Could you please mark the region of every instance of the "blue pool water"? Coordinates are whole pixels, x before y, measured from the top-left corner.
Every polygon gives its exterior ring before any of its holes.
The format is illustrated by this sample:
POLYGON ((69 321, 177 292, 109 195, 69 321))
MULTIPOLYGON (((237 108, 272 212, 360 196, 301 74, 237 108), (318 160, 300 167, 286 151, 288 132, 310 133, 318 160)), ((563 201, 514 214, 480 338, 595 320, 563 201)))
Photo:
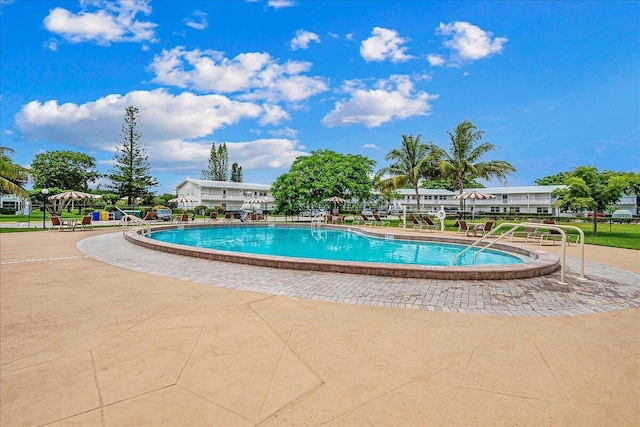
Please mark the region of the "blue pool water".
MULTIPOLYGON (((431 242, 419 242, 373 238, 345 230, 317 229, 294 227, 248 227, 227 227, 190 228, 153 232, 151 238, 164 242, 203 248, 252 254, 344 261, 442 266, 453 266, 455 257, 465 246, 454 244, 431 242)), ((474 249, 466 253, 460 260, 458 265, 486 265, 515 264, 524 262, 519 258, 506 253, 489 250, 481 252, 473 264, 474 249)))

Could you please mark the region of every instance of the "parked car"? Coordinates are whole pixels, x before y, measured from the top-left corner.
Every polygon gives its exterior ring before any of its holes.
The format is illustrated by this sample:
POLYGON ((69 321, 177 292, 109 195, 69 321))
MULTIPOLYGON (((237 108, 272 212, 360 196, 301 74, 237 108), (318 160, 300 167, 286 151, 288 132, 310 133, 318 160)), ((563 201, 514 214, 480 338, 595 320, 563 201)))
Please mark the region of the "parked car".
POLYGON ((156 209, 155 212, 155 218, 159 220, 166 221, 172 221, 173 217, 170 211, 166 209, 156 209))
MULTIPOLYGON (((600 218, 602 218, 606 215, 602 212, 598 212, 600 213, 597 213, 597 217, 600 218)), ((593 218, 594 214, 594 212, 587 212, 587 217, 592 218, 593 218)))

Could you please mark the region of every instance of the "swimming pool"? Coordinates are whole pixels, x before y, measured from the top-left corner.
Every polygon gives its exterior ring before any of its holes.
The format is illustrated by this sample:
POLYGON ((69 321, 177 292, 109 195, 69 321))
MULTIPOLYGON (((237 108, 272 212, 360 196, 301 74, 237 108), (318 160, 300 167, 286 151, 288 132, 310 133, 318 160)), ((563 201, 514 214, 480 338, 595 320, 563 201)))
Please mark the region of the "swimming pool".
MULTIPOLYGON (((126 240, 142 247, 174 254, 225 262, 286 269, 360 274, 393 277, 456 280, 487 280, 537 277, 551 273, 559 268, 560 262, 558 257, 543 251, 497 243, 492 248, 518 258, 522 261, 509 264, 452 266, 448 265, 430 265, 404 262, 364 261, 338 259, 300 258, 299 248, 306 245, 289 243, 285 245, 294 248, 294 256, 264 254, 255 252, 247 253, 228 250, 232 230, 250 228, 263 229, 265 225, 253 224, 218 224, 214 225, 198 224, 159 226, 153 229, 152 238, 147 237, 144 230, 130 229, 123 231, 126 240), (223 250, 189 246, 156 239, 165 230, 176 230, 178 234, 188 232, 183 235, 197 244, 197 237, 189 231, 199 229, 220 229, 227 238, 222 240, 223 250)), ((328 244, 329 231, 340 230, 345 234, 341 234, 343 241, 354 232, 374 238, 371 243, 377 245, 388 240, 450 243, 468 245, 470 241, 461 238, 445 236, 434 233, 430 235, 399 229, 391 234, 389 230, 383 230, 361 227, 325 225, 315 230, 307 224, 282 224, 274 223, 265 228, 301 228, 308 238, 323 242, 323 246, 332 249, 334 254, 361 252, 357 249, 347 250, 336 244, 328 244)), ((395 251, 403 254, 405 258, 415 256, 416 248, 412 252, 405 249, 395 251)), ((253 244, 247 241, 247 246, 261 247, 255 240, 253 244)), ((425 251, 424 246, 419 246, 417 252, 425 251)), ((461 246, 453 246, 461 250, 461 246)), ((269 240, 274 240, 273 234, 269 240)))
POLYGON ((474 255, 479 249, 474 249, 464 254, 456 265, 455 258, 466 246, 449 243, 399 240, 395 238, 366 236, 349 230, 320 228, 278 227, 266 226, 245 226, 174 229, 151 233, 151 238, 162 242, 216 250, 249 254, 355 262, 382 263, 435 266, 474 265, 510 265, 524 262, 520 257, 503 252, 488 250, 480 252, 474 263, 474 255))

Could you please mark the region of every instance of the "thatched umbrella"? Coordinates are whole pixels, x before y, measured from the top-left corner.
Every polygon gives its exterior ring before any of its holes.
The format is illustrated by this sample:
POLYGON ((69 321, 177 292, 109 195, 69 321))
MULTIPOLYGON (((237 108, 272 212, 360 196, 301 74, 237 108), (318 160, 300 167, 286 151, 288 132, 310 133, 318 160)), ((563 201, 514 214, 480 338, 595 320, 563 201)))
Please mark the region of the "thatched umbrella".
POLYGON ((472 221, 475 213, 475 199, 495 199, 496 197, 495 195, 482 193, 476 190, 468 192, 464 192, 455 196, 454 195, 454 199, 464 199, 462 200, 473 199, 472 221))

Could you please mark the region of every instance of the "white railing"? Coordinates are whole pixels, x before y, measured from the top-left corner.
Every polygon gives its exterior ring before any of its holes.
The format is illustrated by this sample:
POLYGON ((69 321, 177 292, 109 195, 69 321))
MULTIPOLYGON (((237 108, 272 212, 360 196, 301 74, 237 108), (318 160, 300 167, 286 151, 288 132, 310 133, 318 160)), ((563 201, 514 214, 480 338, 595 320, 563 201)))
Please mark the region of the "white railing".
POLYGON ((455 257, 454 264, 457 265, 460 257, 471 249, 478 246, 479 243, 491 237, 495 237, 495 240, 480 248, 474 255, 473 261, 475 263, 477 255, 486 249, 488 249, 506 236, 510 236, 520 228, 522 227, 536 229, 545 229, 558 231, 561 235, 562 254, 561 263, 561 273, 560 284, 566 284, 565 279, 566 250, 567 236, 564 229, 569 229, 578 231, 579 237, 579 241, 581 248, 581 268, 580 279, 585 281, 584 272, 584 232, 579 228, 574 226, 542 223, 532 223, 525 222, 521 223, 503 223, 481 237, 463 250, 455 257), (497 235, 495 234, 497 231, 507 227, 512 227, 504 233, 497 235))
POLYGON ((133 226, 139 226, 142 231, 142 235, 148 234, 150 235, 152 231, 150 223, 134 215, 125 212, 116 206, 116 209, 121 212, 122 215, 120 220, 120 224, 123 229, 123 235, 127 228, 133 226))

